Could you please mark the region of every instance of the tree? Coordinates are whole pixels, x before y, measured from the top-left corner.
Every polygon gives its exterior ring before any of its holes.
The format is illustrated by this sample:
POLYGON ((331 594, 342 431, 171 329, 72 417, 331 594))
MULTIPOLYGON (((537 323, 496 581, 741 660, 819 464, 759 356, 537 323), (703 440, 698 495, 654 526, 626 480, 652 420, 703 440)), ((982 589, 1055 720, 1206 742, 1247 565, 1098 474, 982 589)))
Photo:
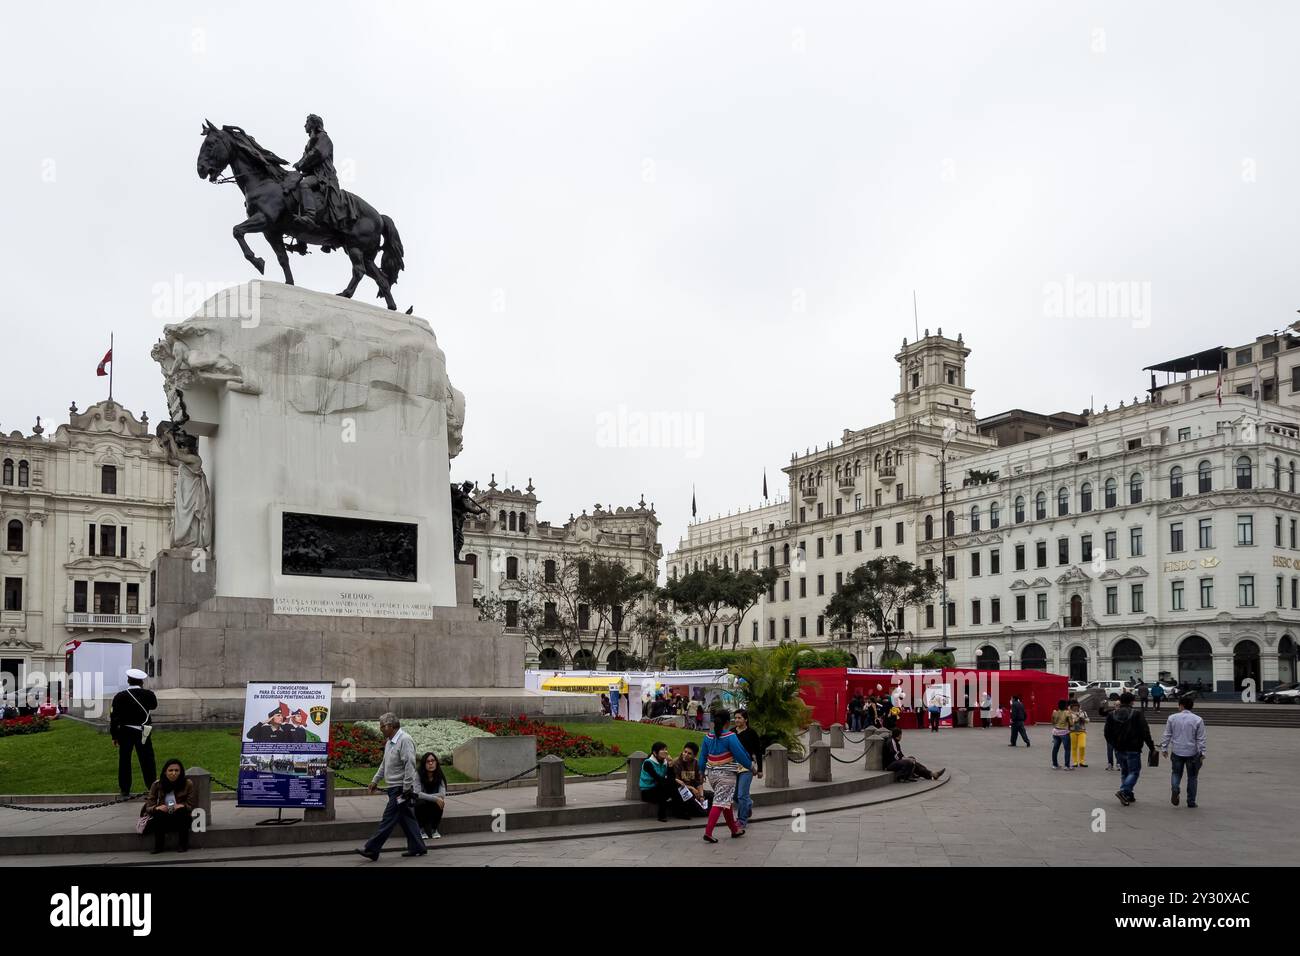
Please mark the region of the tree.
POLYGON ((734 612, 731 644, 735 649, 745 614, 757 604, 778 578, 778 572, 773 567, 761 570, 720 568, 711 565, 670 580, 661 593, 672 602, 678 611, 697 619, 702 626, 707 644, 710 631, 722 615, 729 610, 734 612))
POLYGON ((840 591, 833 596, 826 606, 825 614, 835 627, 851 632, 856 630, 867 635, 867 639, 879 638, 883 644, 881 658, 896 652, 897 643, 902 631, 895 626, 899 611, 929 602, 938 587, 938 576, 934 569, 921 568, 896 556, 874 558, 853 570, 840 591))
POLYGON ((775 568, 768 567, 761 570, 747 569, 730 572, 729 579, 723 581, 727 595, 727 606, 736 611, 735 625, 732 630, 732 645, 733 649, 737 646, 740 636, 741 626, 745 616, 761 599, 764 593, 774 586, 779 574, 775 568))
POLYGON ((796 755, 804 750, 799 735, 811 720, 812 710, 801 698, 797 667, 798 658, 809 646, 796 643, 784 643, 774 647, 740 652, 739 659, 730 668, 731 673, 745 682, 739 687, 751 723, 763 742, 764 747, 779 743, 796 755))
POLYGON ((675 638, 675 619, 656 601, 647 601, 634 616, 630 629, 643 650, 645 660, 650 663, 663 662, 661 658, 671 656, 671 643, 675 638))
POLYGON ((612 631, 614 648, 620 649, 622 632, 637 607, 656 594, 658 589, 655 581, 640 572, 634 573, 624 564, 616 560, 595 557, 586 560, 586 571, 579 576, 577 588, 578 596, 596 616, 595 632, 608 636, 612 631))

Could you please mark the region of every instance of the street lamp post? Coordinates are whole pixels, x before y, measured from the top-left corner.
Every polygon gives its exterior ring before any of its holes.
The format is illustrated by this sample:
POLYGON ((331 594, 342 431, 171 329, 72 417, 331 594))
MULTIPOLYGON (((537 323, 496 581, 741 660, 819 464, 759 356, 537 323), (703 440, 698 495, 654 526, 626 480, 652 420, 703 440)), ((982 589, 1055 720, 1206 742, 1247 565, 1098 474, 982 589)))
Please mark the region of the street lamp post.
POLYGON ((948 448, 956 435, 955 423, 949 422, 945 424, 940 454, 936 456, 928 452, 933 457, 938 457, 940 465, 941 516, 941 566, 940 570, 941 582, 941 618, 942 647, 936 649, 938 653, 952 654, 955 650, 948 642, 948 602, 947 579, 947 555, 948 515, 946 505, 947 482, 946 477, 946 465, 948 454, 948 448))

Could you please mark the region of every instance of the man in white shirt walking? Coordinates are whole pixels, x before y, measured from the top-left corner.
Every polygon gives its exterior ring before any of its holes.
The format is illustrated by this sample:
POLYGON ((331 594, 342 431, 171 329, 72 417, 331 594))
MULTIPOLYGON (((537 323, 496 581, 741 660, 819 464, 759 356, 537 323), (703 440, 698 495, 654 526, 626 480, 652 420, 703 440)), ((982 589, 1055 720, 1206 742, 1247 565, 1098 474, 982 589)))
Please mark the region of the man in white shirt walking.
POLYGON ((1180 799, 1180 786, 1185 768, 1187 772, 1187 807, 1196 808, 1198 776, 1206 753, 1206 731, 1203 719, 1193 712, 1194 698, 1188 694, 1179 699, 1179 711, 1170 717, 1166 724, 1160 749, 1171 761, 1172 772, 1171 793, 1171 804, 1178 806, 1180 799))
POLYGON ((385 713, 379 718, 380 728, 386 740, 383 759, 368 788, 369 793, 374 794, 381 779, 385 781, 388 801, 378 830, 358 853, 372 861, 377 860, 382 847, 395 828, 400 825, 407 839, 408 849, 402 855, 407 857, 424 856, 427 852, 414 811, 414 796, 417 786, 416 758, 414 742, 408 734, 400 729, 400 722, 394 713, 385 713))

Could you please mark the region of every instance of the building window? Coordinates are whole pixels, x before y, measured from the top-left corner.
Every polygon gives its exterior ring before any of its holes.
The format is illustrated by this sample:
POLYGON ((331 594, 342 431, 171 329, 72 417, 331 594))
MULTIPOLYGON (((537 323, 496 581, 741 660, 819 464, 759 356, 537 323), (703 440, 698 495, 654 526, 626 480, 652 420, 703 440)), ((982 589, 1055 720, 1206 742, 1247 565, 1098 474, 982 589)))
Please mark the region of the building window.
POLYGON ((1247 456, 1241 456, 1237 459, 1235 468, 1236 478, 1236 487, 1239 489, 1250 489, 1252 486, 1252 472, 1251 459, 1247 456))
POLYGON ((1250 546, 1254 544, 1253 535, 1253 515, 1237 515, 1237 544, 1240 546, 1250 546))
POLYGON ((26 460, 20 460, 18 464, 18 487, 28 487, 30 476, 29 465, 26 460))
POLYGON ((807 590, 806 585, 807 581, 806 577, 800 577, 799 582, 799 598, 806 598, 807 594, 807 590))
POLYGON ((544 602, 544 609, 543 626, 545 630, 554 630, 558 628, 558 615, 556 602, 550 601, 544 602))
POLYGON ((1040 491, 1035 498, 1035 519, 1041 520, 1046 518, 1046 496, 1044 492, 1040 491))
POLYGON ((1284 606, 1284 576, 1276 576, 1276 606, 1280 608, 1284 606))
POLYGON ((1132 557, 1138 557, 1143 555, 1143 529, 1139 527, 1130 528, 1130 553, 1132 557))
POLYGON ((1058 516, 1066 516, 1069 512, 1069 493, 1067 488, 1063 487, 1058 490, 1057 500, 1058 512, 1058 516))
POLYGON ((806 617, 799 617, 799 625, 800 637, 803 638, 807 637, 807 624, 806 617))
POLYGON ((824 517, 824 503, 818 502, 816 506, 817 512, 817 518, 820 519, 824 517))
POLYGON ((1047 547, 1045 541, 1036 542, 1036 568, 1043 568, 1047 566, 1047 547))
POLYGON ((1144 613, 1144 589, 1142 584, 1132 584, 1130 591, 1131 613, 1144 613))
POLYGON ((788 566, 790 562, 790 545, 787 543, 782 546, 782 562, 783 566, 788 566))
POLYGON ((843 555, 843 547, 842 534, 835 534, 835 555, 843 555))
POLYGON ((584 560, 578 562, 578 583, 583 586, 589 582, 590 565, 588 561, 584 560))
POLYGON ((1191 436, 1191 427, 1183 427, 1178 429, 1177 436, 1177 440, 1180 442, 1190 440, 1191 436))
POLYGON ((901 502, 904 498, 904 486, 901 482, 896 485, 896 501, 901 502))
POLYGON ((1203 494, 1212 491, 1211 463, 1207 460, 1203 460, 1198 465, 1197 473, 1198 483, 1198 493, 1203 494))
POLYGON ((799 523, 806 523, 806 508, 802 506, 799 509, 799 523))
POLYGON ((476 554, 471 553, 466 555, 465 562, 471 569, 471 575, 473 579, 478 579, 478 560, 476 554))
POLYGON ((1118 590, 1117 586, 1108 586, 1105 591, 1106 611, 1106 615, 1114 615, 1118 613, 1118 590))
POLYGON ((1000 523, 1000 508, 997 502, 993 502, 990 506, 990 528, 995 529, 999 527, 1000 523))
POLYGON ((1209 549, 1213 547, 1212 523, 1212 518, 1203 518, 1198 520, 1198 545, 1200 549, 1209 549))
POLYGON ((518 559, 514 556, 508 556, 506 560, 506 580, 518 580, 518 559))
POLYGON ((1000 550, 994 550, 989 551, 990 561, 990 574, 995 575, 1000 574, 1000 550))
POLYGON ((776 638, 775 630, 776 624, 775 620, 769 620, 768 635, 768 640, 773 642, 776 638))
MULTIPOLYGON (((577 609, 578 615, 578 629, 582 631, 590 630, 590 606, 586 604, 580 604, 577 609)), ((718 629, 714 624, 713 633, 713 643, 717 642, 718 629)))
POLYGON ((824 596, 824 575, 818 573, 817 578, 817 596, 824 596))
POLYGON ((1092 538, 1091 534, 1086 534, 1081 536, 1081 562, 1086 563, 1091 562, 1092 558, 1092 538))
POLYGON ((785 602, 790 600, 790 581, 787 579, 782 581, 782 598, 785 602))
POLYGON ((949 510, 945 516, 945 533, 947 537, 951 537, 955 536, 955 511, 949 510))
POLYGON ((1177 611, 1184 610, 1184 582, 1180 580, 1171 582, 1171 609, 1177 611))
POLYGON ((843 572, 836 572, 835 579, 835 590, 837 594, 842 590, 843 582, 843 572))
POLYGON ((1116 497, 1117 493, 1117 482, 1115 478, 1111 477, 1106 479, 1104 486, 1104 507, 1108 509, 1116 506, 1117 501, 1116 497))
POLYGON ((1239 605, 1243 607, 1255 607, 1254 583, 1254 579, 1253 575, 1240 575, 1238 579, 1239 589, 1239 605))
POLYGON ((1181 467, 1176 466, 1171 469, 1169 477, 1170 490, 1169 495, 1172 498, 1178 498, 1183 496, 1183 472, 1181 467))
POLYGON ((14 483, 14 463, 12 459, 4 459, 3 466, 2 476, 0 476, 0 483, 7 486, 12 486, 14 483))
POLYGON ((1249 365, 1252 361, 1253 348, 1239 349, 1236 353, 1236 366, 1249 365))
POLYGON ((1025 547, 1022 543, 1015 545, 1015 570, 1020 571, 1025 569, 1025 547))
POLYGON ((951 628, 956 626, 956 606, 955 602, 949 602, 946 607, 947 621, 947 626, 951 628))
POLYGON ((900 521, 901 522, 896 522, 896 544, 904 544, 904 523, 900 521))
POLYGON ((1170 524, 1170 552, 1180 552, 1184 550, 1183 526, 1182 522, 1175 522, 1170 524))
POLYGON ((1117 560, 1117 532, 1112 530, 1104 532, 1104 554, 1105 560, 1117 560))
POLYGON ((980 509, 978 505, 974 505, 970 510, 970 531, 975 532, 980 531, 980 509))
POLYGON ((22 579, 18 577, 5 577, 4 582, 4 611, 23 611, 22 596, 22 579))
POLYGON ((100 525, 99 532, 99 554, 103 556, 114 556, 116 553, 117 541, 116 526, 112 525, 100 525))
POLYGON ((925 628, 934 628, 934 605, 930 604, 925 606, 925 628))
POLYGON ((863 550, 863 533, 861 529, 857 529, 854 533, 855 551, 860 552, 863 550))
POLYGON ((7 525, 7 533, 6 550, 12 552, 22 552, 24 549, 24 527, 22 521, 15 519, 9 521, 7 525))
POLYGON ((1202 578, 1200 581, 1200 605, 1202 609, 1209 609, 1214 607, 1213 592, 1213 578, 1202 578))
POLYGON ((838 497, 837 496, 835 503, 835 515, 842 515, 843 511, 843 499, 838 497))
POLYGON ((824 539, 819 536, 816 540, 816 557, 820 559, 824 557, 824 539))
POLYGON ((1026 620, 1026 599, 1024 595, 1018 595, 1015 597, 1016 621, 1022 622, 1026 620))
POLYGON ((1036 596, 1036 611, 1038 620, 1047 620, 1048 599, 1047 594, 1039 592, 1036 596))
POLYGON ((859 511, 863 510, 863 497, 861 493, 856 493, 854 500, 854 505, 855 511, 859 511))
POLYGON ((1025 519, 1025 499, 1021 496, 1017 496, 1014 502, 1014 519, 1015 523, 1022 523, 1025 519))
POLYGON ((824 616, 818 615, 816 619, 816 632, 817 636, 824 636, 825 628, 825 623, 824 616))
POLYGON ((881 526, 876 526, 874 529, 874 547, 878 549, 882 548, 882 534, 883 530, 881 526))
POLYGON ((1058 565, 1069 565, 1069 538, 1060 538, 1058 541, 1058 565))
POLYGON ((544 582, 550 584, 556 583, 556 562, 552 559, 548 559, 543 562, 544 578, 544 582))
POLYGON ((1283 520, 1281 516, 1275 516, 1275 523, 1274 527, 1275 533, 1275 547, 1280 548, 1283 546, 1283 520))
POLYGON ((784 640, 788 641, 791 635, 790 630, 790 620, 788 617, 783 619, 783 636, 784 640))
POLYGON ((1289 528, 1289 545, 1291 549, 1295 549, 1297 545, 1297 519, 1290 519, 1289 528))
POLYGON ((1000 622, 1000 598, 990 598, 990 622, 995 624, 1000 622))
POLYGON ((1140 473, 1135 472, 1130 476, 1129 483, 1129 498, 1130 504, 1138 504, 1142 502, 1143 479, 1140 473))
POLYGON ((980 601, 976 599, 971 601, 971 625, 977 625, 982 623, 980 601))
POLYGON ((956 561, 955 555, 947 555, 945 561, 945 579, 950 581, 956 579, 955 561, 956 561))
POLYGON ((1081 485, 1080 494, 1080 510, 1085 513, 1092 511, 1092 486, 1090 482, 1085 482, 1081 485))
POLYGON ((981 564, 981 555, 979 551, 971 553, 970 571, 971 577, 978 577, 981 573, 980 562, 981 564))

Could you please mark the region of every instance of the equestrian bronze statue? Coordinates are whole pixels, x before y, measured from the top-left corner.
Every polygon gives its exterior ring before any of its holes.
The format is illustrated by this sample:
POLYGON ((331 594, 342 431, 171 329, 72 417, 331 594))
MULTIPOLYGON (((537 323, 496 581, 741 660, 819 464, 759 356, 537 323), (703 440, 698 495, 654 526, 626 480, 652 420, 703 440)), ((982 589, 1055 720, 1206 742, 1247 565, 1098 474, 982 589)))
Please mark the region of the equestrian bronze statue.
POLYGON ((234 227, 233 234, 245 257, 262 274, 266 262, 254 254, 244 236, 260 231, 272 248, 289 285, 294 285, 288 255, 290 251, 306 255, 310 244, 321 247, 322 251, 344 250, 352 264, 352 279, 339 295, 351 298, 364 274, 374 280, 389 309, 397 309, 391 290, 404 266, 402 242, 393 221, 359 197, 340 188, 333 162, 333 145, 319 116, 309 115, 305 128, 309 139, 302 158, 287 170, 287 161, 261 146, 239 126, 217 127, 205 120, 197 163, 198 176, 214 183, 235 181, 243 193, 248 218, 234 227), (232 177, 220 176, 229 166, 232 177), (285 236, 296 241, 286 246, 285 236))

